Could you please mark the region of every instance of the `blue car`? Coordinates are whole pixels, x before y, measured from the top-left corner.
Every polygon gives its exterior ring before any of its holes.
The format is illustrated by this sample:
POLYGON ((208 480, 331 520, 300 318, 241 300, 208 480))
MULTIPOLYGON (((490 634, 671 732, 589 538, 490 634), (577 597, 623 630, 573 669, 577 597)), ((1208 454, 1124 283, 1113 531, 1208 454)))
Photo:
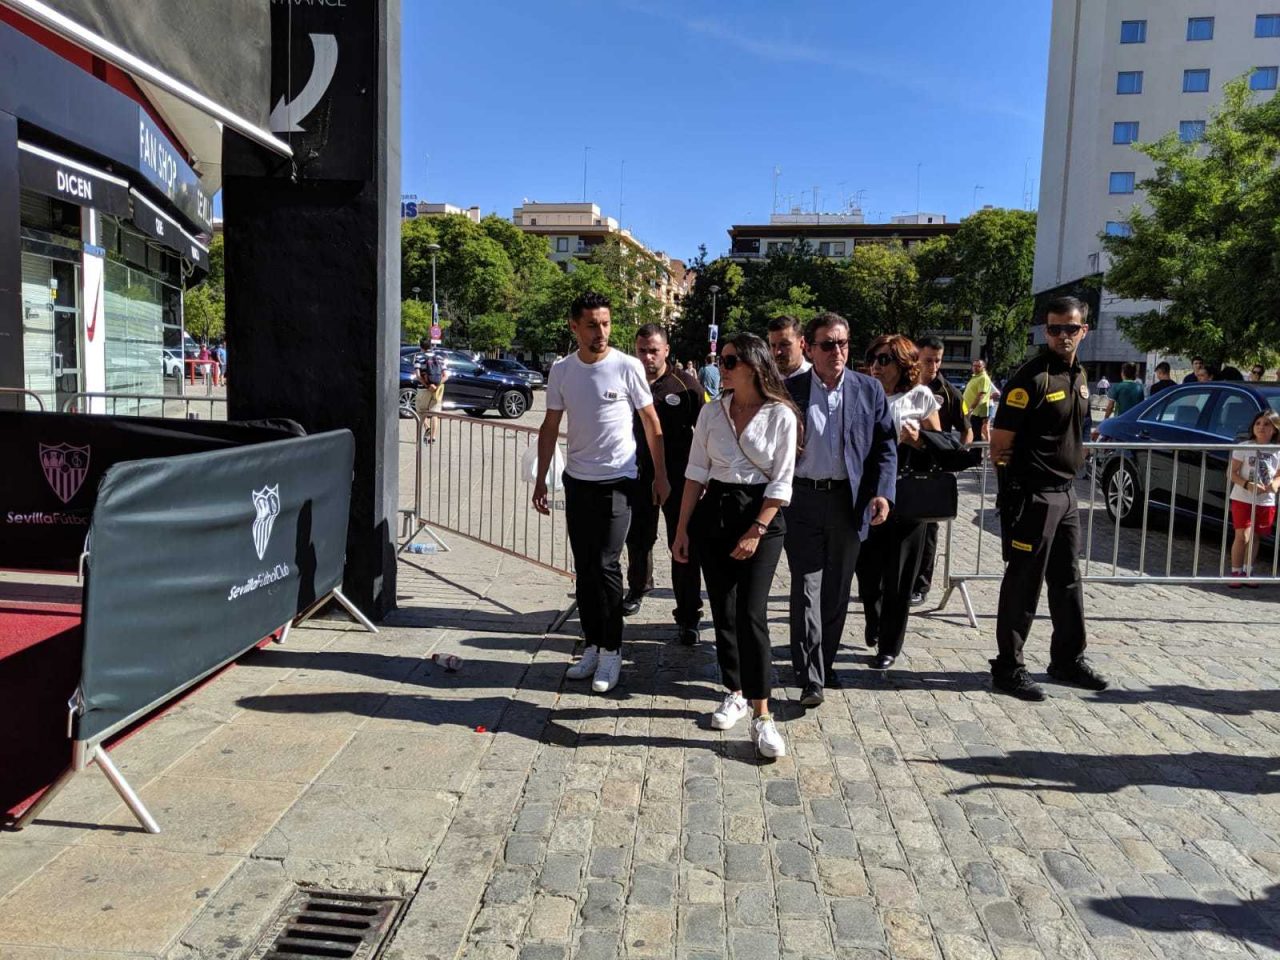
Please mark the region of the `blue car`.
MULTIPOLYGON (((1186 384, 1159 392, 1121 415, 1104 421, 1097 426, 1101 441, 1206 445, 1228 443, 1242 439, 1256 415, 1265 409, 1280 412, 1280 383, 1213 382, 1186 384)), ((1126 526, 1140 526, 1149 476, 1151 508, 1194 518, 1201 512, 1206 522, 1219 527, 1224 520, 1228 490, 1229 455, 1220 451, 1204 455, 1190 451, 1175 453, 1136 451, 1102 451, 1101 484, 1109 516, 1126 526)))

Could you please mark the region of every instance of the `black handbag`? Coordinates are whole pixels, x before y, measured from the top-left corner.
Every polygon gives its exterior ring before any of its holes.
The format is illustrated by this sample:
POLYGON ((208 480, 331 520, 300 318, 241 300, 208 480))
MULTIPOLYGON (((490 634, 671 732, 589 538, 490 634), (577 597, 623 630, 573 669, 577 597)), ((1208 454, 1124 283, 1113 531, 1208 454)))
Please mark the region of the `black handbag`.
POLYGON ((954 519, 958 514, 958 489, 955 475, 948 472, 916 473, 908 472, 899 475, 896 480, 896 492, 892 515, 904 521, 919 522, 937 522, 954 519))

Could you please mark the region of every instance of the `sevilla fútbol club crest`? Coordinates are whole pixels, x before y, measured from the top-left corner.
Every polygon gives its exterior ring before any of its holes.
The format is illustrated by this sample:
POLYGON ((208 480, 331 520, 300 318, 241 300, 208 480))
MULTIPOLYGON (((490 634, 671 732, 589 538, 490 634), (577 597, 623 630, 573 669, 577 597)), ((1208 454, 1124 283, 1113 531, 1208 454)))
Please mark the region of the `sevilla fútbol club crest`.
POLYGON ((259 561, 263 559, 270 539, 274 523, 280 510, 279 484, 251 493, 256 514, 252 527, 253 540, 259 561))
POLYGON ((77 447, 65 443, 54 446, 39 444, 39 457, 44 476, 54 492, 64 504, 68 503, 78 492, 86 477, 90 459, 90 445, 77 447))

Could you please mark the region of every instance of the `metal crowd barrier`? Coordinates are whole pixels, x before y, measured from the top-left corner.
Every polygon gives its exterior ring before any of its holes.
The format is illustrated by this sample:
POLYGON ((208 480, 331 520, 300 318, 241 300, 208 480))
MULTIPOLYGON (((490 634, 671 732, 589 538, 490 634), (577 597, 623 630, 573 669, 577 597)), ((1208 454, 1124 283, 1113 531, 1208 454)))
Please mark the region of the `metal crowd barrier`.
MULTIPOLYGON (((1081 569, 1083 582, 1101 584, 1224 585, 1242 581, 1231 576, 1230 457, 1233 450, 1277 452, 1280 445, 1128 443, 1101 441, 1086 444, 1087 463, 1074 488, 1082 526, 1081 569), (1181 506, 1181 515, 1167 505, 1181 506)), ((978 622, 968 587, 969 582, 1002 580, 1003 567, 995 472, 985 451, 980 465, 958 475, 960 484, 960 516, 946 524, 943 546, 945 592, 936 610, 944 610, 953 593, 960 593, 970 625, 976 629, 978 622), (955 537, 955 524, 973 524, 977 529, 972 548, 955 537)), ((1274 528, 1262 545, 1247 584, 1280 585, 1280 538, 1274 528)))
POLYGON ((121 416, 153 416, 178 418, 179 414, 169 412, 180 410, 180 419, 199 419, 199 413, 192 414, 192 405, 207 405, 207 419, 227 420, 227 398, 209 395, 132 394, 108 392, 79 392, 68 396, 62 405, 62 413, 84 413, 97 412, 92 408, 101 407, 103 413, 121 416))
MULTIPOLYGON (((448 413, 432 413, 423 418, 414 413, 414 435, 417 448, 414 459, 414 505, 403 532, 407 537, 398 552, 434 552, 447 549, 437 530, 473 540, 568 577, 574 576, 563 503, 563 489, 554 468, 547 493, 553 511, 547 517, 534 510, 531 503, 532 488, 524 466, 527 457, 536 456, 538 429, 501 421, 448 413), (430 419, 436 420, 435 444, 423 443, 430 419), (425 532, 434 542, 421 551, 414 549, 418 536, 425 532)), ((560 441, 560 457, 564 458, 564 440, 560 441)))
MULTIPOLYGON (((35 402, 37 411, 43 412, 45 408, 42 398, 39 393, 29 389, 19 388, 0 387, 0 398, 8 396, 27 398, 32 398, 35 402)), ((24 409, 22 406, 15 409, 24 409)))

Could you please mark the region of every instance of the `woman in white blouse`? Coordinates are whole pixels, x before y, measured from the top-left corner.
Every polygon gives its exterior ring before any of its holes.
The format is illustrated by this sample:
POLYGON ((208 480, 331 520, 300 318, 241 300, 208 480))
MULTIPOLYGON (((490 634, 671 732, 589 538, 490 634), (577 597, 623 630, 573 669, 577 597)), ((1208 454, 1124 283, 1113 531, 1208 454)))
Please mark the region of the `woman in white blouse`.
POLYGON ((798 417, 763 339, 741 332, 726 342, 721 353, 722 397, 704 406, 695 427, 673 551, 676 561, 687 562, 691 537, 702 566, 713 619, 721 679, 729 691, 710 721, 715 729, 728 730, 752 711, 751 737, 760 756, 785 757, 784 742, 769 711, 772 671, 767 605, 786 530, 780 509, 790 501, 798 441, 798 417))
MULTIPOLYGON (((871 668, 886 671, 902 651, 909 614, 911 590, 920 569, 927 523, 904 519, 891 512, 888 522, 872 528, 860 552, 857 573, 860 599, 864 610, 866 644, 877 649, 871 668)), ((883 335, 872 342, 866 353, 867 372, 883 385, 899 440, 898 462, 900 474, 911 465, 914 450, 921 448, 920 430, 941 431, 937 401, 929 386, 920 384, 919 352, 913 341, 901 334, 883 335)))

